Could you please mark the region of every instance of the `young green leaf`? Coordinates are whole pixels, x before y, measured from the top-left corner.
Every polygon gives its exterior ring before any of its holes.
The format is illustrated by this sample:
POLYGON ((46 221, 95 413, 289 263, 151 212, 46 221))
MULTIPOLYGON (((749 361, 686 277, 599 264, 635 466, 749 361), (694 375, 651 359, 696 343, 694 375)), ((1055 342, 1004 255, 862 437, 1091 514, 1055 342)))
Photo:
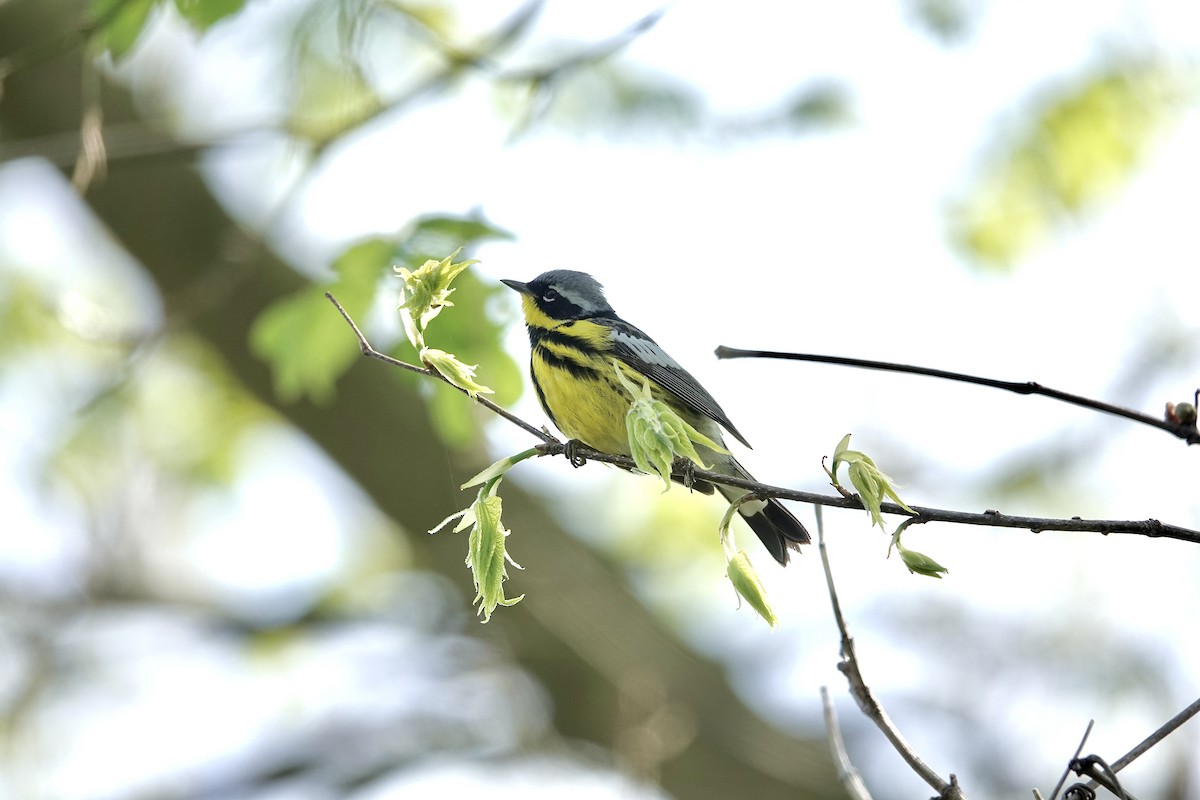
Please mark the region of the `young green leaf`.
POLYGON ((460 489, 466 489, 498 479, 505 475, 509 469, 522 461, 535 456, 540 452, 536 446, 515 455, 497 461, 461 485, 460 489))
POLYGON ((948 568, 944 567, 927 555, 904 547, 899 539, 903 529, 903 525, 893 535, 891 544, 898 551, 903 562, 911 573, 918 574, 940 579, 942 577, 941 573, 948 573, 948 568))
POLYGON ((473 398, 480 393, 491 394, 493 390, 476 382, 475 377, 477 366, 464 364, 451 354, 435 348, 424 347, 420 352, 419 356, 421 361, 429 367, 435 370, 454 385, 464 390, 473 398))
POLYGON ((503 527, 501 520, 502 500, 498 495, 490 494, 486 485, 481 490, 473 507, 475 522, 470 533, 468 555, 466 562, 471 569, 477 593, 475 599, 484 623, 488 622, 492 613, 497 606, 511 606, 523 599, 524 595, 513 598, 505 598, 503 584, 507 577, 506 565, 510 563, 517 568, 521 568, 508 554, 505 548, 505 539, 511 533, 503 527))
POLYGON ((455 277, 469 266, 479 262, 472 260, 454 263, 453 259, 461 252, 461 248, 440 261, 429 260, 413 272, 403 267, 395 267, 395 272, 405 281, 400 293, 401 299, 400 308, 405 320, 406 332, 413 346, 419 349, 424 348, 423 333, 429 324, 445 307, 454 305, 448 298, 455 291, 449 286, 455 277))
POLYGON ((878 524, 881 528, 885 527, 880 506, 886 497, 911 513, 916 514, 899 496, 892 485, 892 479, 881 471, 870 457, 863 453, 848 449, 851 434, 847 434, 835 448, 832 467, 826 470, 835 486, 839 485, 837 474, 839 466, 844 463, 848 465, 847 473, 851 482, 871 517, 873 525, 878 524))
POLYGON ((508 554, 505 547, 505 540, 510 533, 502 524, 502 499, 495 493, 503 476, 502 472, 486 482, 480 489, 472 505, 449 516, 429 531, 430 535, 437 532, 456 519, 460 521, 453 529, 454 534, 470 527, 468 554, 465 562, 471 570, 477 594, 474 600, 485 624, 497 606, 511 606, 523 599, 524 595, 513 598, 505 598, 503 584, 507 577, 506 564, 512 564, 515 568, 522 569, 508 554))
POLYGON ((660 476, 664 482, 664 491, 669 489, 673 463, 677 456, 686 458, 699 466, 706 468, 695 448, 697 444, 719 453, 728 453, 725 449, 700 432, 680 417, 665 403, 653 398, 648 379, 643 378, 643 383, 639 390, 625 375, 618 361, 614 358, 613 363, 618 379, 634 399, 626 416, 627 434, 632 456, 639 469, 646 473, 660 476))
POLYGON ((741 548, 733 558, 728 561, 727 575, 739 596, 747 601, 764 620, 773 628, 777 627, 778 619, 770 605, 764 588, 745 550, 741 548))

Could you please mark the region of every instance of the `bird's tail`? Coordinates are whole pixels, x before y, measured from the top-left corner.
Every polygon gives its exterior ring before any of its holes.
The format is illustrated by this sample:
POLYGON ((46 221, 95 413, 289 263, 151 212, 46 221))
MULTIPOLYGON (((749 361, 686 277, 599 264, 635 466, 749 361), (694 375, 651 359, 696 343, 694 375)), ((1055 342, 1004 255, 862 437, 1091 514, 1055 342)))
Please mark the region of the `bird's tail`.
MULTIPOLYGON (((785 567, 788 563, 791 550, 799 551, 799 545, 811 543, 811 537, 800 521, 775 498, 744 503, 738 509, 739 513, 777 561, 785 567)), ((748 480, 755 480, 731 455, 714 469, 748 480)), ((717 485, 717 489, 731 502, 745 493, 745 489, 717 485)))

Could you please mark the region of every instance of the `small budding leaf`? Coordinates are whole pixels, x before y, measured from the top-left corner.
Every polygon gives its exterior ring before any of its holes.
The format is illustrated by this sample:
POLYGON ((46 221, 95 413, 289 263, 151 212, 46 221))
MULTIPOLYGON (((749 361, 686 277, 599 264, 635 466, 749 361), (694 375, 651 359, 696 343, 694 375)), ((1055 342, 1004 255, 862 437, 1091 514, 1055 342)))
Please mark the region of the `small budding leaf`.
POLYGON ((948 573, 948 568, 944 567, 930 557, 922 553, 905 548, 900 541, 898 532, 893 538, 893 544, 899 553, 902 560, 911 573, 923 575, 930 577, 941 579, 941 573, 948 573))
POLYGON ((839 465, 846 462, 850 481, 870 515, 873 525, 878 524, 881 528, 885 527, 880 506, 885 498, 889 498, 910 513, 917 513, 898 496, 892 483, 892 479, 881 471, 870 457, 861 452, 848 449, 851 434, 846 434, 835 449, 832 468, 827 471, 833 481, 834 485, 838 485, 837 472, 839 465))
POLYGON ((513 456, 498 460, 484 470, 474 476, 460 486, 463 490, 501 478, 509 470, 518 463, 539 454, 538 448, 534 447, 513 456))
POLYGON ((394 271, 403 279, 404 285, 400 293, 401 299, 400 308, 404 317, 406 334, 414 347, 423 348, 423 332, 444 307, 453 305, 448 298, 455 290, 449 287, 455 277, 478 260, 468 260, 456 263, 452 260, 461 252, 461 248, 440 261, 428 260, 414 272, 402 267, 394 267, 394 271))
POLYGON ((422 362, 435 370, 454 385, 464 390, 473 398, 479 393, 489 394, 494 392, 491 388, 480 384, 475 380, 477 365, 467 365, 458 360, 455 356, 440 349, 425 347, 420 350, 419 358, 422 362))
POLYGON ((664 482, 664 492, 669 489, 673 463, 677 456, 686 458, 707 470, 694 445, 698 444, 715 452, 724 453, 729 452, 679 417, 666 403, 653 398, 647 378, 639 389, 625 376, 618 361, 614 359, 613 363, 618 379, 634 399, 626 416, 627 433, 632 457, 641 471, 660 476, 664 482))
POLYGON ((750 605, 772 628, 778 627, 778 619, 770 605, 764 588, 745 550, 741 548, 733 558, 728 561, 727 575, 739 596, 747 601, 750 605))

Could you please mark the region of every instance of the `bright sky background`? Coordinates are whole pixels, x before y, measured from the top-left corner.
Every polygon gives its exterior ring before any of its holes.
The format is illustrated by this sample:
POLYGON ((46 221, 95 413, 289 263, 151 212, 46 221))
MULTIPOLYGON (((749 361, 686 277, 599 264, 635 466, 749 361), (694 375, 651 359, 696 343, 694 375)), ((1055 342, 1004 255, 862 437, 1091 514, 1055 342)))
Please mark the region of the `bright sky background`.
MULTIPOLYGON (((1190 2, 990 3, 967 45, 943 48, 903 20, 906 3, 776 3, 747 1, 736 5, 677 3, 621 57, 699 87, 713 110, 728 113, 762 111, 807 78, 836 77, 853 92, 854 124, 825 133, 727 142, 665 134, 616 137, 541 131, 513 142, 486 89, 469 85, 465 99, 424 107, 362 132, 335 154, 272 236, 281 251, 308 268, 321 269, 347 242, 371 232, 392 232, 422 212, 479 209, 518 239, 479 248, 482 275, 523 279, 562 266, 590 272, 603 282, 617 311, 652 335, 711 390, 757 449, 744 460, 763 481, 814 490, 826 484, 818 462, 849 431, 856 447, 896 458, 882 464, 916 504, 973 510, 991 507, 971 489, 998 463, 1018 463, 1048 437, 1104 437, 1103 454, 1063 491, 1067 505, 1042 496, 1006 513, 1161 520, 1196 527, 1196 452, 1149 428, 1108 421, 1048 401, 925 380, 812 365, 715 361, 711 351, 719 344, 894 360, 1023 381, 1158 410, 1165 399, 1188 400, 1198 381, 1200 352, 1193 346, 1191 369, 1113 399, 1113 383, 1153 330, 1196 329, 1196 187, 1200 185, 1200 118, 1188 113, 1121 197, 1004 276, 980 274, 947 249, 943 212, 989 145, 1049 78, 1071 80, 1105 55, 1151 44, 1183 54, 1200 53, 1200 5, 1190 2)), ((908 576, 861 514, 833 511, 825 516, 840 590, 869 682, 884 700, 941 676, 926 663, 939 654, 912 652, 883 610, 894 603, 969 605, 1000 624, 1057 615, 1117 628, 1161 654, 1177 686, 1174 709, 1107 706, 1032 681, 997 708, 998 722, 1030 733, 1030 755, 1065 762, 1089 718, 1098 720, 1089 750, 1118 756, 1196 696, 1199 684, 1200 553, 1194 547, 1133 537, 996 532, 931 525, 905 540, 951 568, 942 582, 908 576)), ((771 634, 747 610, 737 611, 721 575, 712 575, 711 622, 690 632, 698 647, 723 654, 750 702, 783 725, 818 719, 818 685, 832 687, 845 725, 860 726, 835 666, 837 645, 815 548, 784 572, 753 550, 783 625, 771 634)), ((216 28, 198 50, 177 26, 163 22, 134 62, 134 81, 166 80, 173 114, 209 130, 256 120, 270 56, 253 50, 258 24, 286 13, 287 3, 253 4, 237 27, 216 28)), ((266 219, 286 185, 278 176, 295 165, 294 152, 253 138, 205 158, 206 171, 227 203, 251 221, 266 219)), ((592 4, 551 2, 537 26, 536 44, 593 40, 615 34, 659 6, 635 2, 592 4)), ((327 513, 310 507, 291 548, 298 573, 326 570, 338 547, 312 522, 327 513)), ((943 774, 955 768, 953 731, 900 718, 917 747, 943 774)), ((599 469, 568 473, 565 464, 534 464, 527 482, 561 491, 615 480, 599 469)), ((220 562, 225 547, 278 564, 278 545, 217 537, 195 557, 220 562)), ((0 202, 0 239, 13 248, 40 229, 0 202)), ((430 770, 430 787, 497 785, 497 776, 430 770)), ((516 6, 471 7, 469 20, 483 32, 516 6)), ((859 765, 895 775, 900 764, 877 748, 859 765)), ((496 428, 498 453, 528 446, 517 432, 496 428)), ((272 505, 270 527, 239 514, 248 530, 289 528, 272 505)), ((271 492, 272 472, 296 457, 285 450, 254 491, 271 492)), ((528 396, 517 410, 539 425, 544 417, 528 396)), ((525 335, 514 325, 511 350, 525 359, 525 335)), ((1175 745, 1196 749, 1197 733, 1184 729, 1175 745)), ((0 196, 13 187, 12 167, 0 171, 0 196)))

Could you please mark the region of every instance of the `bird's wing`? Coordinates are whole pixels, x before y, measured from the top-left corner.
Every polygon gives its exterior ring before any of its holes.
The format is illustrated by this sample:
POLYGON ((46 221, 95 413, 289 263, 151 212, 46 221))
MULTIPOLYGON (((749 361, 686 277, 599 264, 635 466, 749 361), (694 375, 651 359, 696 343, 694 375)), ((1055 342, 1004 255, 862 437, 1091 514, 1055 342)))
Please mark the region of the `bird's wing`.
POLYGON ((667 390, 689 409, 717 422, 744 445, 750 447, 749 443, 737 430, 717 402, 701 384, 652 339, 635 326, 620 319, 604 319, 603 324, 612 329, 611 351, 615 357, 644 374, 667 390))

